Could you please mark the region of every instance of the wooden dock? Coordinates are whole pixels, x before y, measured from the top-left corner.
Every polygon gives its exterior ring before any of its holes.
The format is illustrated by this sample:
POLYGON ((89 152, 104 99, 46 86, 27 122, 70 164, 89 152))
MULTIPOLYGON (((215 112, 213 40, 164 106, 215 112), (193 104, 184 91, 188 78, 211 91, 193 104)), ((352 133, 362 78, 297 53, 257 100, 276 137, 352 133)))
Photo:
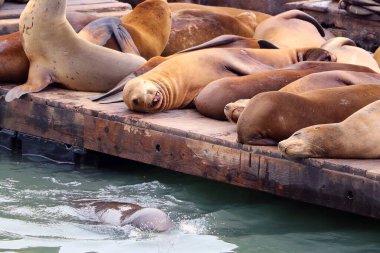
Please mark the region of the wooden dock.
MULTIPOLYGON (((107 16, 120 16, 124 15, 131 10, 131 6, 129 4, 120 2, 116 0, 68 0, 67 3, 68 4, 67 11, 74 11, 92 14, 96 16, 102 17, 107 16)), ((0 7, 0 35, 5 34, 12 33, 18 31, 18 24, 20 15, 24 8, 26 4, 19 4, 6 2, 3 6, 0 7)))
POLYGON ((213 120, 203 117, 193 109, 177 110, 156 114, 140 114, 129 111, 123 103, 103 105, 92 102, 86 98, 94 93, 76 92, 54 88, 38 93, 29 95, 10 103, 4 102, 4 95, 12 86, 0 86, 0 129, 7 129, 67 144, 78 149, 90 150, 145 163, 184 173, 270 193, 280 196, 380 219, 380 160, 358 160, 308 159, 293 161, 282 158, 276 147, 263 147, 243 145, 236 143, 236 126, 232 123, 213 120))

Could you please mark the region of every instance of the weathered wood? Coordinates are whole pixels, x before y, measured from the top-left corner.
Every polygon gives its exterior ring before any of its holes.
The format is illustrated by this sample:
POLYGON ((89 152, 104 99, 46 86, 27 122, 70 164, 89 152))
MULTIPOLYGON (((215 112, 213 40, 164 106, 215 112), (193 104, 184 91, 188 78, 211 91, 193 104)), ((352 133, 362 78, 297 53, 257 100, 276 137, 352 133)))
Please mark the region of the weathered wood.
POLYGON ((236 128, 233 124, 205 118, 193 110, 178 110, 157 114, 140 114, 131 112, 122 104, 101 105, 86 99, 91 93, 69 91, 52 88, 47 91, 29 95, 10 103, 5 103, 3 96, 11 86, 1 86, 0 92, 0 118, 0 128, 5 128, 65 143, 83 148, 154 165, 184 173, 271 193, 277 195, 372 217, 380 218, 380 160, 345 160, 323 159, 307 159, 292 161, 282 158, 276 147, 256 147, 236 144, 236 128))
POLYGON ((357 18, 350 15, 344 10, 339 9, 337 3, 329 0, 312 0, 310 1, 306 1, 287 3, 285 6, 286 9, 298 9, 306 12, 313 16, 333 33, 337 36, 347 37, 352 39, 361 47, 367 50, 374 51, 380 44, 380 22, 369 20, 365 18, 357 18))

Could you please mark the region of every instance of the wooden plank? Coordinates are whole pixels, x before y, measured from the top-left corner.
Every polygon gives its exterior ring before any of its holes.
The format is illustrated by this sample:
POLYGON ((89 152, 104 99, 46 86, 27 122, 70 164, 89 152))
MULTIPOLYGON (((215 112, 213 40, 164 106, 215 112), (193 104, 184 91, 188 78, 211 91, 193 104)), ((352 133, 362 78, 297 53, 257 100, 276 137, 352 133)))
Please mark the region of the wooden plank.
MULTIPOLYGON (((284 159, 275 147, 256 147, 238 144, 232 139, 237 136, 235 127, 229 123, 207 119, 190 109, 173 111, 157 114, 140 114, 131 112, 122 104, 102 105, 91 102, 87 98, 91 93, 68 91, 54 88, 43 92, 26 96, 11 103, 4 103, 4 95, 0 95, 0 128, 6 128, 25 133, 128 159, 134 160, 181 172, 235 185, 267 192, 281 196, 380 219, 380 180, 378 176, 380 169, 380 160, 305 159, 293 161, 284 159)), ((12 86, 2 86, 0 90, 0 94, 5 94, 12 86)))

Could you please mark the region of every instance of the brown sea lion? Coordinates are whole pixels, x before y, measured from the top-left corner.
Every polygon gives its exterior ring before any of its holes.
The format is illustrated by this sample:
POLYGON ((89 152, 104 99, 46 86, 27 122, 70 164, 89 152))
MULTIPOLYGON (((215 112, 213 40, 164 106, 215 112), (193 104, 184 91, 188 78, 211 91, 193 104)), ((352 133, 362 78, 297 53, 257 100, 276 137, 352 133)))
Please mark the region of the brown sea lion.
MULTIPOLYGON (((208 117, 220 120, 224 120, 226 119, 224 107, 228 104, 236 101, 240 99, 249 99, 262 92, 279 90, 290 83, 298 79, 311 74, 312 73, 323 72, 331 70, 349 70, 361 72, 375 73, 374 71, 366 67, 354 65, 329 62, 311 62, 301 62, 288 67, 245 76, 229 77, 223 78, 212 82, 203 89, 195 99, 195 106, 200 113, 208 117)), ((327 82, 323 82, 323 84, 327 84, 327 82)), ((236 111, 234 115, 238 115, 236 111)), ((240 101, 240 108, 242 104, 240 101)))
POLYGON ((121 226, 130 225, 138 228, 144 231, 159 232, 165 232, 173 228, 175 226, 166 213, 156 208, 148 208, 138 205, 129 203, 119 202, 91 201, 84 200, 86 201, 77 201, 76 205, 85 210, 85 213, 81 212, 84 215, 92 218, 92 220, 97 220, 102 223, 117 226, 121 226))
POLYGON ((213 11, 192 9, 190 10, 180 10, 172 13, 172 28, 170 34, 169 40, 162 54, 163 56, 167 56, 202 43, 221 35, 228 34, 237 35, 247 37, 252 37, 254 33, 256 25, 256 18, 254 14, 250 12, 245 12, 236 16, 231 16, 226 14, 211 12, 213 11))
POLYGON ((119 45, 111 47, 114 49, 129 53, 139 54, 146 59, 156 56, 161 55, 168 41, 171 28, 171 13, 166 0, 147 0, 136 6, 133 11, 123 16, 119 19, 114 17, 109 17, 103 18, 91 23, 80 32, 79 36, 98 45, 109 47, 112 45, 119 45))
POLYGON ((320 47, 334 54, 337 58, 337 62, 341 63, 345 63, 359 65, 368 67, 379 73, 380 69, 377 63, 371 54, 365 50, 356 46, 356 44, 351 40, 347 38, 342 37, 338 37, 330 39, 320 47))
POLYGON ((279 143, 279 150, 285 155, 291 157, 298 157, 302 158, 309 157, 337 158, 346 159, 376 159, 380 158, 380 126, 379 122, 380 118, 380 100, 377 100, 356 112, 340 123, 327 124, 311 126, 300 130, 295 133, 289 138, 279 143))
POLYGON ((320 47, 325 41, 324 37, 325 33, 322 27, 316 19, 309 15, 299 10, 290 10, 269 18, 264 21, 257 26, 254 36, 255 39, 268 41, 280 48, 290 48, 313 47, 320 47))
POLYGON ((280 91, 294 93, 296 94, 318 89, 331 88, 336 87, 340 87, 350 85, 367 83, 376 84, 380 84, 380 74, 376 73, 363 72, 351 71, 335 70, 333 71, 329 71, 318 73, 311 74, 297 80, 283 87, 280 91))
POLYGON ((210 82, 224 77, 233 76, 241 76, 266 71, 275 68, 285 67, 300 61, 311 60, 330 60, 334 57, 325 50, 319 48, 299 49, 234 49, 213 48, 191 52, 174 57, 162 63, 150 71, 140 76, 129 81, 125 86, 123 92, 123 100, 131 110, 150 113, 186 107, 192 102, 202 88, 210 82))
POLYGON ((22 43, 25 52, 30 61, 29 75, 26 83, 15 87, 7 93, 5 100, 9 102, 27 93, 40 91, 52 83, 59 83, 64 87, 70 89, 84 91, 96 91, 103 92, 112 88, 122 79, 136 68, 146 62, 143 58, 136 55, 122 53, 95 45, 80 38, 78 36, 65 17, 66 9, 66 0, 30 0, 26 6, 20 17, 20 31, 22 35, 22 43))
MULTIPOLYGON (((21 38, 21 34, 18 32, 10 34, 0 36, 0 82, 6 82, 15 83, 24 82, 27 80, 29 65, 29 61, 22 47, 21 38)), ((94 16, 87 14, 73 12, 69 12, 66 16, 69 22, 72 26, 76 32, 80 31, 83 27, 89 23, 98 18, 94 16)))
POLYGON ((275 91, 267 92, 259 94, 252 98, 249 103, 240 116, 237 124, 238 142, 240 143, 254 145, 276 145, 276 143, 290 137, 295 132, 303 128, 317 124, 336 123, 342 121, 355 112, 365 106, 379 99, 380 95, 380 85, 356 85, 318 90, 302 93, 297 95, 285 92, 275 91))

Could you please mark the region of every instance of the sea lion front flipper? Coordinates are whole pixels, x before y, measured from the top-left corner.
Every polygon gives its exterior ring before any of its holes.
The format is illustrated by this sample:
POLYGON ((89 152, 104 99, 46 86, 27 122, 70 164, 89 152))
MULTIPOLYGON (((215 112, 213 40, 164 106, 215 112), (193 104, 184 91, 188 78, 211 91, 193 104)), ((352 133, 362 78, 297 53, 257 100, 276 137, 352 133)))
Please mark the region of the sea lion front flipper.
POLYGON ((42 90, 48 86, 50 84, 54 82, 54 76, 48 68, 45 68, 38 64, 35 64, 31 63, 29 70, 29 76, 28 80, 25 84, 17 86, 12 89, 6 94, 5 99, 6 102, 10 102, 17 98, 19 98, 23 95, 25 94, 38 92, 42 90))
POLYGON ((310 23, 315 26, 318 31, 322 37, 325 37, 325 33, 323 28, 321 25, 315 18, 308 14, 299 10, 291 10, 286 12, 285 12, 278 15, 285 19, 290 19, 294 18, 295 19, 299 19, 310 23))
POLYGON ((258 43, 261 49, 279 49, 279 47, 278 47, 272 43, 266 40, 258 40, 258 43))
POLYGON ((277 146, 278 144, 277 142, 271 139, 267 138, 263 138, 259 139, 254 139, 247 142, 246 144, 256 146, 277 146))
POLYGON ((198 45, 182 50, 174 54, 179 54, 181 53, 193 51, 203 49, 219 46, 226 45, 230 44, 237 41, 246 39, 245 37, 234 35, 222 35, 217 37, 198 45))
POLYGON ((121 22, 119 18, 115 17, 105 17, 96 20, 90 23, 83 28, 78 34, 78 36, 92 43, 100 46, 104 46, 114 33, 113 25, 117 25, 121 24, 121 22))

